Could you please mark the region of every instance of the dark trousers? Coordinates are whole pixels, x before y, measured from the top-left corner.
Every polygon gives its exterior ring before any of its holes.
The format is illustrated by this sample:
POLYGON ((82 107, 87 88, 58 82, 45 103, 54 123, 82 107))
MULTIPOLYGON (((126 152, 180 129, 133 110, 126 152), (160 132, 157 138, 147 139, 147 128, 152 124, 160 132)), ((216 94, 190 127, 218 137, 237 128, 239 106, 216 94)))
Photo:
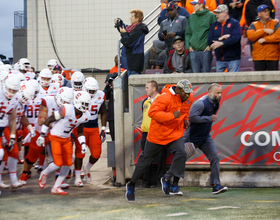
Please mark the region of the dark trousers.
POLYGON ((254 61, 254 63, 255 71, 259 71, 272 70, 278 70, 278 61, 270 61, 264 60, 262 61, 254 61))
POLYGON ((214 142, 211 136, 209 137, 208 137, 204 143, 200 145, 194 144, 196 148, 199 148, 205 155, 208 159, 210 163, 211 170, 210 179, 210 184, 213 185, 215 184, 220 185, 220 181, 219 177, 220 173, 220 162, 216 147, 214 142))
POLYGON ((145 149, 140 155, 135 169, 131 179, 131 182, 136 183, 138 179, 140 179, 143 174, 146 170, 148 166, 152 163, 153 159, 162 151, 162 148, 169 149, 169 151, 173 154, 172 163, 169 170, 170 176, 175 176, 179 178, 184 177, 185 169, 185 162, 187 154, 184 148, 184 143, 183 138, 179 138, 179 139, 167 144, 168 145, 161 145, 153 143, 146 141, 145 149))
MULTIPOLYGON (((162 148, 161 152, 160 152, 152 162, 152 164, 148 167, 146 171, 143 175, 143 183, 142 181, 143 186, 157 186, 161 178, 161 176, 162 178, 166 171, 166 149, 162 148)), ((148 132, 142 132, 141 147, 142 151, 144 151, 148 132)))

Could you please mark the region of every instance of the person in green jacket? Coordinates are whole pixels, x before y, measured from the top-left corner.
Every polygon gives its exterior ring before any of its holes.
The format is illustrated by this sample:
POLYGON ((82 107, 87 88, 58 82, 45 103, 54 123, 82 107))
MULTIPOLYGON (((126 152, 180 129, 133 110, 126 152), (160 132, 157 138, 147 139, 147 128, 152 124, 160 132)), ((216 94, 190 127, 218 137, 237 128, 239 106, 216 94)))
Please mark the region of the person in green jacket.
POLYGON ((197 73, 202 71, 203 72, 210 72, 211 68, 212 56, 212 52, 210 47, 207 43, 208 34, 212 23, 216 21, 216 16, 205 7, 205 3, 206 4, 205 0, 195 0, 190 2, 193 5, 194 13, 191 14, 188 20, 188 24, 185 33, 185 44, 190 53, 190 59, 193 73, 197 73))

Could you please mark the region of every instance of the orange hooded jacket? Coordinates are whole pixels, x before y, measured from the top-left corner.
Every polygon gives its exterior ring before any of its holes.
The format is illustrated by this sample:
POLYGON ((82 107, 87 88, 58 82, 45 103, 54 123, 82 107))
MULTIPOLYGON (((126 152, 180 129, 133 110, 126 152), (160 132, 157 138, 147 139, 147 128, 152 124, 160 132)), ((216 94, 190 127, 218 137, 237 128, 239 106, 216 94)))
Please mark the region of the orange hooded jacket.
POLYGON ((165 145, 179 139, 179 138, 183 137, 184 131, 184 120, 188 120, 189 113, 191 106, 193 102, 193 94, 190 94, 188 100, 182 103, 180 96, 174 92, 172 87, 177 85, 171 85, 167 84, 162 90, 162 94, 157 97, 151 106, 148 114, 151 119, 150 127, 147 138, 149 142, 161 145, 165 145), (181 114, 179 118, 175 119, 173 112, 180 110, 181 114))

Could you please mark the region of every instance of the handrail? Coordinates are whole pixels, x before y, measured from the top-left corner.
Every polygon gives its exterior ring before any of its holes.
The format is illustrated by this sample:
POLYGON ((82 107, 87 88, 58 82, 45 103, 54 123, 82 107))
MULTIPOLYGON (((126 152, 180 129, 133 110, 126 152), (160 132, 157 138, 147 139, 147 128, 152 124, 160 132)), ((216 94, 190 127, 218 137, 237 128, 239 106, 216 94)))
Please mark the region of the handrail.
MULTIPOLYGON (((152 38, 158 33, 160 28, 158 28, 149 38, 145 40, 144 45, 150 41, 151 39, 152 38)), ((151 29, 150 31, 152 31, 157 25, 156 23, 151 29)))
POLYGON ((156 8, 151 11, 146 17, 144 17, 143 21, 144 21, 149 17, 157 10, 161 7, 161 4, 159 4, 156 8))
POLYGON ((159 13, 155 16, 146 24, 147 26, 153 22, 158 16, 159 18, 160 13, 159 13))

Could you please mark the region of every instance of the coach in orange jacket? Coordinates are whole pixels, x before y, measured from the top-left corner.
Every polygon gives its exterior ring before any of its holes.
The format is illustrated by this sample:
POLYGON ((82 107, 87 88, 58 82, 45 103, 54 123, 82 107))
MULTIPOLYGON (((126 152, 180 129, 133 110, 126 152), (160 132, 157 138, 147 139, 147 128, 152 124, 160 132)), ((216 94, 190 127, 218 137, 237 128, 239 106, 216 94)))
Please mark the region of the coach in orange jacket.
POLYGON ((183 135, 184 131, 188 126, 188 119, 189 111, 193 101, 193 91, 191 88, 191 84, 187 79, 182 79, 175 85, 167 85, 163 88, 162 93, 153 103, 151 106, 148 114, 151 119, 150 128, 148 134, 145 148, 140 155, 134 172, 130 182, 126 186, 126 197, 128 201, 134 201, 135 197, 134 193, 135 189, 135 184, 146 170, 156 156, 161 150, 163 148, 169 149, 173 155, 171 167, 161 180, 163 192, 167 195, 175 194, 179 195, 183 195, 178 186, 179 178, 184 177, 186 156, 187 156, 184 146, 183 135), (170 184, 170 180, 173 175, 174 177, 174 181, 172 187, 170 184))

